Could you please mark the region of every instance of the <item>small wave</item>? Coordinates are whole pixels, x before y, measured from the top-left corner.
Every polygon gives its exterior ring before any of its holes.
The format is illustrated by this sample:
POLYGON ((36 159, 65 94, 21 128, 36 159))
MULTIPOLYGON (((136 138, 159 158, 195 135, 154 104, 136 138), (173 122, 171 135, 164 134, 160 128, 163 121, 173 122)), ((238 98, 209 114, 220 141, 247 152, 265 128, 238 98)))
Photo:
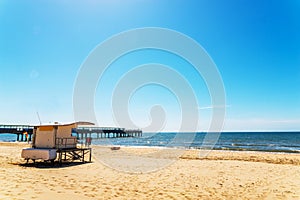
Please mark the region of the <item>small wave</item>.
MULTIPOLYGON (((252 147, 250 146, 259 147, 275 147, 280 146, 278 147, 282 146, 280 144, 276 144, 272 143, 270 144, 254 143, 231 143, 231 146, 247 146, 252 147)), ((284 146, 287 147, 293 147, 291 146, 284 146)))

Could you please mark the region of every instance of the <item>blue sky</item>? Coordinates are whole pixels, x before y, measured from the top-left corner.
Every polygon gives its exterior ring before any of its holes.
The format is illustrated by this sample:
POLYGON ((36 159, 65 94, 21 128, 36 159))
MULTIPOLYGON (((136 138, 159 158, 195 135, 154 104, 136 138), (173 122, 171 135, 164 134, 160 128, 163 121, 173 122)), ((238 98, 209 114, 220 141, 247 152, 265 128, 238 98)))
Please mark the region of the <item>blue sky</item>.
MULTIPOLYGON (((26 1, 0 0, 0 88, 1 93, 0 106, 0 123, 38 123, 37 110, 43 122, 56 121, 70 121, 74 120, 72 107, 74 84, 81 65, 95 47, 111 36, 130 29, 146 27, 161 27, 175 30, 192 38, 205 48, 219 69, 226 91, 226 113, 225 130, 300 130, 300 3, 296 1, 261 1, 231 0, 227 1, 205 0, 194 1, 172 0, 140 0, 124 1, 118 0, 95 1, 91 0, 81 1, 26 1)), ((211 118, 210 99, 205 83, 192 70, 184 60, 168 53, 155 50, 145 50, 127 55, 114 62, 99 83, 95 97, 95 110, 99 126, 115 126, 111 105, 111 96, 115 85, 126 72, 142 64, 155 62, 165 64, 182 74, 190 83, 196 94, 199 104, 199 130, 206 130, 211 118)), ((160 105, 164 107, 167 119, 164 130, 177 130, 181 115, 180 107, 174 95, 165 88, 153 84, 139 89, 129 102, 130 115, 138 127, 146 127, 152 122, 149 113, 153 105, 160 105)))

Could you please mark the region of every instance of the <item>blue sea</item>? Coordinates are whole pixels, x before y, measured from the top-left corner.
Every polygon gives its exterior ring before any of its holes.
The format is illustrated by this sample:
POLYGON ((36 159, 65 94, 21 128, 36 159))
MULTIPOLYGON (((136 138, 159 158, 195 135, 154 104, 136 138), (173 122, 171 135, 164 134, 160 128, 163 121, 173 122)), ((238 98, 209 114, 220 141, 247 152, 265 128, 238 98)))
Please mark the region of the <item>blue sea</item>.
POLYGON ((17 138, 17 135, 13 134, 6 134, 2 133, 4 134, 0 134, 0 142, 15 142, 17 138))
MULTIPOLYGON (((277 152, 300 153, 300 132, 222 132, 216 143, 213 147, 213 149, 220 150, 255 151, 277 152)), ((137 138, 120 138, 100 139, 96 139, 96 134, 92 134, 92 144, 97 145, 110 144, 122 146, 158 147, 190 148, 197 149, 202 147, 203 143, 206 133, 181 133, 181 139, 173 141, 177 133, 167 132, 153 134, 155 133, 143 133, 143 137, 137 138), (191 136, 196 136, 190 141, 185 141, 185 138, 191 138, 191 136)), ((10 134, 0 134, 0 141, 7 141, 12 142, 16 140, 16 135, 10 134)))

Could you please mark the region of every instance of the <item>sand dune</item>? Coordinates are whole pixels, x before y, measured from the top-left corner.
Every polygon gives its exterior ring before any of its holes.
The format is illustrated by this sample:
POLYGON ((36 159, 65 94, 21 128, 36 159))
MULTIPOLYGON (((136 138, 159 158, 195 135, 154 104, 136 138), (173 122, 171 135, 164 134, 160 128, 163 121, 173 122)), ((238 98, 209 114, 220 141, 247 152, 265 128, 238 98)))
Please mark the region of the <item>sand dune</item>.
POLYGON ((118 151, 112 151, 108 148, 93 148, 93 163, 59 166, 52 168, 48 165, 43 164, 23 166, 24 161, 20 157, 21 149, 28 145, 23 143, 0 143, 0 199, 73 199, 160 199, 300 199, 300 154, 284 154, 245 152, 212 151, 208 156, 199 158, 199 151, 191 150, 185 152, 180 156, 175 152, 162 152, 158 149, 122 148, 118 151), (132 170, 132 167, 141 166, 135 173, 125 173, 117 164, 132 170), (154 169, 166 160, 170 161, 163 168, 154 170, 150 173, 145 173, 149 169, 154 169), (140 161, 141 157, 144 161, 138 164, 133 161, 140 161), (153 163, 147 169, 147 162, 153 163))

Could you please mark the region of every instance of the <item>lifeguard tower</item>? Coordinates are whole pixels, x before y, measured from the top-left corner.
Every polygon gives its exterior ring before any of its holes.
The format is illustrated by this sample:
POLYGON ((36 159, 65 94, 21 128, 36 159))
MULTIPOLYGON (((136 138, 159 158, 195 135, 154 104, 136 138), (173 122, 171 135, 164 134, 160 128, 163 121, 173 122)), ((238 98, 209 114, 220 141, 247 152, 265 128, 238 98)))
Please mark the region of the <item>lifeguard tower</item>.
POLYGON ((89 153, 89 163, 91 160, 91 148, 84 146, 79 146, 78 144, 77 137, 71 134, 76 132, 76 128, 80 125, 94 125, 93 123, 87 122, 78 122, 62 124, 56 122, 52 124, 46 124, 34 126, 32 141, 32 147, 30 148, 23 149, 21 155, 28 162, 30 159, 34 161, 37 160, 51 161, 53 164, 56 157, 61 165, 63 160, 80 160, 85 163, 85 155, 89 153))

